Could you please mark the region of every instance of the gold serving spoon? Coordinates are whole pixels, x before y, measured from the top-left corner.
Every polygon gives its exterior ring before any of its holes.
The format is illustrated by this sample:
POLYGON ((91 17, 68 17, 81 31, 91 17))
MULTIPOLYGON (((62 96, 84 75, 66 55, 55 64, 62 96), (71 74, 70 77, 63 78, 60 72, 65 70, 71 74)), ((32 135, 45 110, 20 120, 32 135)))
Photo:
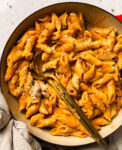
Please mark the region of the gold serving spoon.
POLYGON ((54 75, 54 73, 52 72, 47 72, 43 73, 42 70, 42 66, 44 63, 41 58, 42 58, 42 53, 40 52, 36 52, 36 53, 33 60, 33 66, 34 72, 32 72, 32 76, 36 79, 41 80, 46 80, 55 90, 61 98, 66 104, 69 108, 70 110, 80 122, 89 133, 99 145, 103 147, 107 147, 107 143, 105 141, 98 132, 87 117, 86 116, 79 106, 73 98, 73 97, 69 95, 65 88, 54 75))

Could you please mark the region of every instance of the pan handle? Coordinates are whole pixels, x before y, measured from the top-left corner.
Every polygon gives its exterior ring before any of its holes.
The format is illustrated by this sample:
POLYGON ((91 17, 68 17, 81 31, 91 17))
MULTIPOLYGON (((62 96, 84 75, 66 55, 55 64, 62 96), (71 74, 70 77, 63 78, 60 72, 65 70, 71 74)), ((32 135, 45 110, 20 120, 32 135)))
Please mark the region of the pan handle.
POLYGON ((122 22, 122 14, 118 15, 115 16, 122 22))

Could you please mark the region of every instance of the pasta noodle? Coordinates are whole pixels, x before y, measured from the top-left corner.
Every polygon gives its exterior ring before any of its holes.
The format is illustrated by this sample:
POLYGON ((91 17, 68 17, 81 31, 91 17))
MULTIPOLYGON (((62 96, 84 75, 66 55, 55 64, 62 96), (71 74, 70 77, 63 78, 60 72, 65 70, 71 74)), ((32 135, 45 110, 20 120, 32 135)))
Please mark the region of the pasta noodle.
POLYGON ((14 45, 7 57, 7 67, 5 75, 5 80, 8 84, 9 91, 14 96, 18 98, 19 106, 19 111, 24 112, 25 114, 25 118, 30 119, 30 124, 39 128, 48 127, 51 129, 49 133, 52 135, 69 136, 84 138, 90 135, 81 123, 73 116, 68 107, 54 89, 48 82, 38 80, 33 78, 31 73, 33 70, 33 58, 36 52, 40 52, 42 54, 40 60, 43 62, 40 71, 45 72, 53 72, 55 77, 59 80, 76 102, 92 123, 97 130, 100 130, 102 126, 110 125, 112 119, 116 116, 122 105, 122 79, 121 75, 122 65, 122 34, 117 34, 117 30, 113 27, 105 27, 107 28, 95 27, 89 31, 85 29, 83 16, 81 12, 77 13, 73 12, 69 13, 65 12, 59 16, 55 12, 50 15, 48 15, 35 21, 34 27, 28 29, 22 37, 18 40, 16 45, 14 45))

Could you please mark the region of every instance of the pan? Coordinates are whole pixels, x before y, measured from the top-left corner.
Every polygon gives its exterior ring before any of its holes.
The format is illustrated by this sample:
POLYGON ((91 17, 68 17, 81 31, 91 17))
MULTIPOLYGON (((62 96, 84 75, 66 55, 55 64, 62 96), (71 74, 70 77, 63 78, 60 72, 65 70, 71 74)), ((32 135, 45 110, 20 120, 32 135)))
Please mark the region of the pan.
MULTIPOLYGON (((69 146, 78 146, 93 143, 94 141, 93 139, 89 137, 85 138, 67 137, 59 136, 52 136, 49 134, 47 129, 40 129, 29 125, 29 120, 25 119, 25 115, 18 111, 19 106, 16 98, 12 96, 9 92, 7 85, 4 81, 4 77, 6 68, 6 58, 12 47, 16 42, 28 28, 33 26, 35 21, 38 19, 36 18, 42 17, 45 15, 50 14, 53 12, 55 12, 60 15, 62 13, 66 11, 69 12, 82 12, 85 20, 85 25, 88 30, 91 28, 96 26, 101 27, 106 27, 113 26, 117 29, 119 34, 122 33, 122 23, 111 14, 102 9, 99 8, 95 6, 83 3, 75 2, 66 2, 64 3, 60 3, 49 6, 41 9, 35 12, 23 20, 14 31, 10 37, 4 49, 1 59, 1 69, 0 74, 1 90, 11 112, 16 119, 17 120, 22 121, 27 124, 28 128, 30 132, 31 133, 41 139, 51 143, 60 145, 69 146)), ((121 126, 122 118, 122 109, 121 109, 118 114, 112 121, 111 125, 106 126, 104 127, 99 131, 103 138, 111 134, 121 126)))

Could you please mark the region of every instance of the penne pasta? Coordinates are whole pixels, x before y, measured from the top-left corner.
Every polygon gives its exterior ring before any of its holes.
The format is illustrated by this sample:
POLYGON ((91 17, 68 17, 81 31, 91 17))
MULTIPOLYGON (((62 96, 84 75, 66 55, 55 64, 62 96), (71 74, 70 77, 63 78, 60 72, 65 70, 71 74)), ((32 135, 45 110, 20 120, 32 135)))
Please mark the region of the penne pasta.
POLYGON ((122 68, 122 53, 121 51, 118 55, 118 62, 117 63, 120 71, 122 68))
POLYGON ((73 132, 72 135, 72 136, 77 137, 84 138, 88 136, 88 135, 81 131, 75 131, 77 132, 73 132))
POLYGON ((91 54, 87 54, 85 51, 83 54, 82 52, 80 57, 90 63, 94 65, 98 66, 102 65, 102 62, 98 59, 92 55, 91 54))
POLYGON ((45 116, 41 113, 39 113, 37 114, 32 116, 29 123, 31 124, 29 125, 35 125, 40 123, 41 121, 42 120, 43 120, 45 116))
POLYGON ((33 50, 33 47, 35 43, 37 36, 35 36, 37 35, 33 36, 28 39, 24 49, 24 55, 27 60, 31 60, 33 56, 33 53, 30 52, 33 50))
POLYGON ((116 104, 117 108, 117 112, 118 111, 121 109, 122 103, 122 97, 118 97, 117 100, 116 104))
POLYGON ((53 69, 57 68, 57 63, 58 65, 59 58, 56 59, 51 61, 50 61, 46 63, 42 66, 42 71, 45 72, 46 70, 53 69))
POLYGON ((84 72, 82 64, 82 60, 81 59, 77 59, 75 66, 75 71, 78 76, 79 76, 80 80, 82 80, 83 70, 84 72))
POLYGON ((114 80, 113 80, 109 81, 109 83, 107 85, 107 91, 109 104, 113 103, 115 100, 116 96, 115 85, 114 80))
POLYGON ((117 32, 115 28, 113 27, 109 27, 105 28, 95 27, 97 28, 93 28, 91 32, 92 34, 92 39, 94 40, 101 39, 103 37, 107 37, 111 31, 114 31, 116 33, 117 32))
POLYGON ((13 65, 7 68, 5 75, 5 81, 7 81, 11 79, 11 78, 14 74, 18 66, 18 62, 13 65))
POLYGON ((30 117, 39 111, 39 109, 40 103, 36 103, 38 104, 34 104, 30 106, 26 112, 26 113, 25 117, 28 118, 30 117))
MULTIPOLYGON (((45 81, 41 75, 52 75, 65 87, 69 95, 74 99, 81 109, 91 122, 96 129, 96 130, 100 130, 102 126, 109 125, 114 117, 116 117, 122 106, 122 79, 121 75, 122 65, 122 34, 117 33, 117 30, 113 27, 95 27, 90 29, 85 27, 85 23, 81 12, 65 12, 59 15, 54 12, 50 15, 42 16, 36 20, 34 26, 28 29, 11 49, 7 57, 7 66, 5 73, 4 80, 7 82, 10 93, 18 99, 19 107, 19 111, 25 114, 25 118, 28 119, 30 124, 39 128, 49 127, 49 133, 54 136, 72 136, 82 138, 90 136, 90 134, 71 111, 67 104, 62 99, 55 90, 53 86, 47 82, 47 78, 45 81), (38 62, 41 67, 34 66, 34 62, 38 53, 40 53, 40 62, 38 62), (34 77, 34 72, 41 76, 39 80, 34 77), (35 67, 37 71, 35 71, 35 67)), ((65 95, 61 89, 59 88, 60 92, 65 95)), ((53 79, 48 78, 50 82, 53 79)), ((59 83, 55 83, 57 87, 59 83)))
POLYGON ((99 126, 100 124, 100 126, 109 125, 111 123, 103 118, 98 118, 93 120, 92 119, 92 123, 99 126))
POLYGON ((44 44, 38 44, 40 45, 36 45, 36 49, 37 48, 42 51, 44 51, 44 52, 49 54, 50 53, 52 52, 51 46, 50 48, 48 45, 44 44))
POLYGON ((83 112, 85 112, 85 113, 89 119, 90 118, 91 118, 93 114, 93 106, 89 96, 88 97, 88 93, 87 92, 83 92, 82 97, 79 101, 78 104, 83 107, 82 108, 83 112))
POLYGON ((40 128, 45 127, 49 127, 54 126, 56 121, 55 118, 50 118, 52 117, 40 120, 39 124, 38 122, 36 126, 40 128))
POLYGON ((19 111, 22 111, 26 109, 27 99, 28 94, 26 93, 25 93, 21 95, 19 99, 19 111))
POLYGON ((122 35, 120 34, 117 38, 117 42, 115 46, 114 47, 114 51, 117 53, 122 50, 122 35))
POLYGON ((84 74, 83 79, 86 83, 87 82, 92 78, 93 78, 95 70, 95 66, 94 65, 85 73, 84 74))
POLYGON ((66 11, 65 13, 64 13, 59 17, 62 24, 62 28, 65 29, 67 27, 67 23, 68 15, 66 11))
POLYGON ((105 111, 105 106, 100 96, 96 94, 92 94, 91 96, 92 102, 95 107, 99 109, 103 112, 105 111))
POLYGON ((106 106, 106 109, 103 115, 106 120, 111 121, 111 109, 109 105, 107 108, 106 106))
POLYGON ((79 76, 77 74, 73 74, 72 81, 73 85, 75 89, 79 90, 79 76))
POLYGON ((114 118, 117 114, 117 108, 115 103, 112 103, 111 106, 111 118, 114 118))
POLYGON ((112 50, 113 50, 114 45, 116 41, 116 36, 114 32, 115 31, 111 31, 108 36, 107 39, 107 45, 111 51, 112 50))
POLYGON ((101 78, 93 83, 93 87, 94 86, 98 88, 102 86, 112 79, 116 77, 115 76, 114 74, 106 74, 102 77, 104 78, 101 78))

